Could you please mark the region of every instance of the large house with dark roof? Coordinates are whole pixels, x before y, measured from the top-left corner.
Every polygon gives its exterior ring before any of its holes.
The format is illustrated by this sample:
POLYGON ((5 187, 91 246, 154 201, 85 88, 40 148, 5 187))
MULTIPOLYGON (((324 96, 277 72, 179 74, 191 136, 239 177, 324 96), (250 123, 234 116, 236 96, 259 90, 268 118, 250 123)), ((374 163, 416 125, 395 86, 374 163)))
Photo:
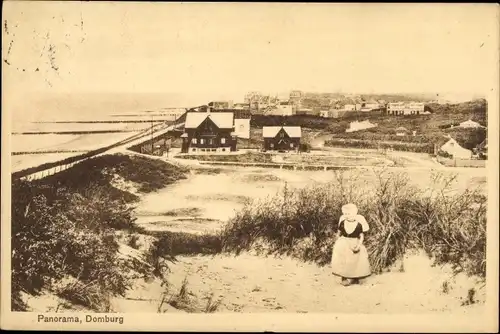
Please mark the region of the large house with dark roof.
POLYGON ((301 126, 263 126, 263 136, 264 142, 263 147, 265 151, 271 150, 286 151, 292 151, 299 150, 300 146, 301 134, 301 126))
POLYGON ((234 131, 234 114, 231 112, 188 112, 186 116, 185 127, 185 131, 182 135, 182 144, 181 153, 187 153, 222 152, 227 152, 236 151, 236 134, 234 131))

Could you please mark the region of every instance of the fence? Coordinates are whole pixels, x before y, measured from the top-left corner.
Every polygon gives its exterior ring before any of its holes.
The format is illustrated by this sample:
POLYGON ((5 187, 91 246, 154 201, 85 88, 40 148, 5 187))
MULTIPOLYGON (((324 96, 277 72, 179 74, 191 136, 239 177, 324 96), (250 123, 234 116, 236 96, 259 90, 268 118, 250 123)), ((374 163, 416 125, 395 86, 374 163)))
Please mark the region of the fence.
POLYGON ((13 179, 20 179, 31 180, 34 178, 38 179, 42 177, 48 176, 60 171, 60 168, 70 168, 67 166, 72 166, 76 163, 87 160, 87 159, 103 153, 111 149, 131 142, 138 139, 148 136, 150 129, 147 130, 129 137, 123 140, 108 146, 82 154, 64 159, 59 161, 44 164, 34 167, 28 168, 11 174, 13 179))
POLYGON ((46 177, 51 176, 55 174, 68 169, 79 163, 83 162, 87 160, 95 158, 97 156, 93 156, 91 157, 85 158, 77 161, 61 165, 58 165, 51 168, 42 170, 19 178, 21 180, 28 181, 32 181, 40 179, 46 177))
MULTIPOLYGON (((162 124, 158 124, 150 129, 146 129, 137 134, 131 136, 114 144, 85 153, 58 161, 44 164, 19 171, 11 174, 13 179, 34 180, 49 176, 71 167, 78 163, 97 156, 107 151, 120 146, 129 144, 149 136, 151 135, 151 131, 154 131, 154 127, 162 124)), ((171 126, 174 130, 179 126, 183 124, 179 122, 167 127, 167 131, 171 131, 172 129, 168 130, 171 126)))

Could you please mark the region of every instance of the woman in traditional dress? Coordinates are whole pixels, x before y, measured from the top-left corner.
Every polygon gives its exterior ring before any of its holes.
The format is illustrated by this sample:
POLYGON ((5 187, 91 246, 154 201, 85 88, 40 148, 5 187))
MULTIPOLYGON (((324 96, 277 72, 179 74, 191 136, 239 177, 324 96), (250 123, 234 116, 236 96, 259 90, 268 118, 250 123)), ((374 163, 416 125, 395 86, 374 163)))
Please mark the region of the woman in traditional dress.
POLYGON ((342 277, 341 285, 347 286, 353 283, 359 283, 359 279, 369 276, 371 273, 367 250, 363 244, 364 238, 364 234, 370 229, 366 220, 362 215, 359 215, 356 205, 350 203, 342 206, 342 215, 339 220, 337 239, 333 247, 331 264, 333 274, 342 277))

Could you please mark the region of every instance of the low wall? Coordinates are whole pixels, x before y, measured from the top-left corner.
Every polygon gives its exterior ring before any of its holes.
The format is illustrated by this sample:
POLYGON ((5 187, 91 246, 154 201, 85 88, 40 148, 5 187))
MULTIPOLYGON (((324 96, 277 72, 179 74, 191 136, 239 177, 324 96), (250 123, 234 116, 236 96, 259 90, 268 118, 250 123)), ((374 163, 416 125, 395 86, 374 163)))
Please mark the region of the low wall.
POLYGON ((436 158, 439 163, 447 167, 458 167, 479 168, 485 168, 486 166, 486 160, 461 159, 454 159, 446 158, 439 156, 436 158))
POLYGON ((199 161, 199 164, 204 165, 215 165, 234 166, 249 167, 272 168, 278 169, 297 170, 340 170, 349 169, 350 167, 331 165, 311 165, 301 164, 279 163, 262 163, 254 162, 256 163, 242 162, 236 162, 214 161, 199 161))

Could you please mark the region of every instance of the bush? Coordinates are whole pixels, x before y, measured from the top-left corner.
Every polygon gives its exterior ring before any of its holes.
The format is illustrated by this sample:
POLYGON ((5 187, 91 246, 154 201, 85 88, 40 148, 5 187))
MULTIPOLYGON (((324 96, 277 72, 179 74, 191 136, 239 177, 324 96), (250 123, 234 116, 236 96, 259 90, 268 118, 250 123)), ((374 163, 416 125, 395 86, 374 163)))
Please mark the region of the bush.
MULTIPOLYGON (((266 242, 267 252, 274 253, 292 255, 307 261, 311 260, 323 264, 327 263, 330 259, 329 248, 332 244, 331 237, 336 231, 337 226, 335 222, 341 214, 340 209, 344 201, 360 199, 351 187, 347 187, 343 180, 337 183, 342 184, 344 188, 337 188, 330 185, 313 187, 297 190, 291 190, 285 187, 282 193, 278 194, 273 198, 248 204, 226 225, 222 233, 222 243, 225 250, 239 252, 250 249, 255 243, 262 239, 266 242)), ((336 173, 339 178, 343 178, 343 173, 336 173)))
POLYGON ((414 238, 418 241, 421 248, 434 257, 437 264, 443 264, 450 263, 455 273, 465 272, 471 275, 476 275, 484 278, 486 274, 486 230, 487 198, 476 191, 468 189, 452 196, 448 195, 456 178, 445 178, 438 174, 433 176, 433 183, 439 186, 424 196, 419 197, 413 204, 412 212, 414 219, 425 223, 425 229, 416 230, 414 238))
POLYGON ((445 151, 439 150, 438 149, 437 155, 442 157, 452 159, 453 157, 453 155, 445 151))
POLYGON ((315 129, 326 129, 335 120, 313 115, 295 115, 289 116, 267 115, 252 115, 251 119, 250 124, 252 128, 261 128, 264 126, 300 126, 304 128, 315 129))
POLYGON ((157 236, 146 255, 150 260, 158 256, 163 257, 165 256, 169 259, 173 259, 178 255, 194 255, 196 254, 213 255, 221 252, 222 248, 221 241, 219 236, 210 234, 198 235, 189 233, 164 231, 164 232, 153 233, 157 236))
POLYGON ((358 191, 353 185, 352 180, 346 180, 342 172, 337 172, 337 180, 329 184, 296 190, 285 188, 283 192, 264 201, 249 204, 226 225, 221 235, 223 250, 238 253, 244 250, 256 249, 271 254, 286 254, 308 261, 326 264, 331 260, 332 235, 336 232, 341 206, 347 202, 356 202, 359 210, 369 221, 371 228, 367 234, 365 243, 370 257, 373 272, 381 272, 394 264, 397 260, 401 260, 407 251, 423 249, 434 258, 436 264, 451 264, 456 272, 465 272, 471 275, 485 276, 486 206, 486 198, 473 191, 468 190, 458 194, 449 194, 453 181, 438 175, 433 177, 435 190, 428 194, 409 185, 406 174, 389 174, 383 171, 377 173, 378 181, 374 189, 358 191))
POLYGON ((98 311, 106 311, 109 306, 107 302, 111 296, 124 295, 133 277, 138 275, 150 275, 150 270, 144 263, 140 264, 133 260, 120 256, 116 230, 140 231, 135 224, 130 203, 137 200, 137 196, 113 187, 111 181, 115 173, 128 180, 141 184, 142 191, 150 191, 185 177, 184 170, 159 161, 120 155, 114 156, 107 155, 88 160, 60 173, 32 182, 12 180, 12 310, 22 310, 26 308, 20 296, 21 291, 37 296, 44 290, 54 291, 63 297, 98 311), (73 278, 76 283, 57 290, 58 282, 67 277, 73 278))
POLYGON ((65 202, 57 201, 50 203, 44 195, 38 195, 28 201, 17 201, 13 208, 12 241, 12 278, 14 291, 22 291, 35 295, 41 293, 42 289, 53 289, 54 283, 69 275, 76 278, 85 284, 96 285, 111 295, 124 295, 129 283, 123 266, 117 256, 118 247, 111 229, 104 227, 98 229, 94 226, 95 222, 91 220, 87 225, 84 221, 79 222, 73 221, 63 214, 65 202))
POLYGON ((336 138, 332 138, 332 139, 325 141, 325 146, 336 147, 350 147, 354 148, 377 149, 386 149, 390 148, 394 150, 421 153, 433 153, 434 148, 433 144, 427 143, 420 143, 402 142, 388 141, 382 142, 367 140, 350 139, 336 138))
POLYGON ((476 148, 480 144, 487 138, 487 133, 486 129, 482 128, 478 128, 468 129, 459 128, 457 129, 451 129, 446 132, 451 135, 461 146, 467 149, 472 150, 476 148))
POLYGON ((268 163, 272 162, 272 156, 268 154, 260 153, 256 153, 246 152, 248 153, 233 155, 211 155, 207 154, 193 155, 194 154, 186 155, 182 155, 176 156, 176 158, 189 159, 203 161, 212 161, 235 162, 251 162, 251 163, 255 162, 268 163))
POLYGON ((376 141, 385 141, 403 143, 430 144, 431 140, 425 136, 420 135, 416 136, 411 135, 399 136, 392 133, 381 133, 369 131, 372 130, 374 131, 378 128, 371 128, 364 131, 345 133, 336 134, 334 138, 339 138, 346 139, 376 141))

